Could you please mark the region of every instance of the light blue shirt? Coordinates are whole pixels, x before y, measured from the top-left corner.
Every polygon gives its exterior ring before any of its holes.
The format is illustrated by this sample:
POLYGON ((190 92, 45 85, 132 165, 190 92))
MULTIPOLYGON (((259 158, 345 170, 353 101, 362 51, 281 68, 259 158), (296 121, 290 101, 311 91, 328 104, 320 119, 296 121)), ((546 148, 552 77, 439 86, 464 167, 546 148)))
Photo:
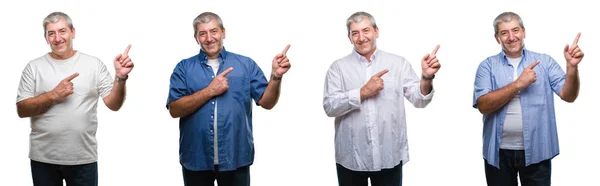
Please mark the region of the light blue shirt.
MULTIPOLYGON (((522 73, 524 69, 537 60, 541 62, 533 69, 536 73, 536 81, 520 91, 520 99, 522 110, 523 132, 523 136, 526 166, 540 162, 554 157, 559 154, 559 147, 554 107, 554 98, 552 93, 559 94, 564 85, 566 78, 565 73, 557 62, 549 55, 537 53, 524 49, 522 53, 522 58, 518 67, 518 76, 522 73)), ((519 77, 513 77, 513 67, 508 61, 504 52, 502 52, 494 56, 489 57, 480 64, 477 71, 474 84, 473 107, 478 108, 477 99, 482 96, 490 92, 495 91, 513 82, 519 77)), ((503 125, 507 110, 507 104, 494 112, 483 115, 483 156, 487 163, 499 168, 499 152, 501 141, 503 125)))

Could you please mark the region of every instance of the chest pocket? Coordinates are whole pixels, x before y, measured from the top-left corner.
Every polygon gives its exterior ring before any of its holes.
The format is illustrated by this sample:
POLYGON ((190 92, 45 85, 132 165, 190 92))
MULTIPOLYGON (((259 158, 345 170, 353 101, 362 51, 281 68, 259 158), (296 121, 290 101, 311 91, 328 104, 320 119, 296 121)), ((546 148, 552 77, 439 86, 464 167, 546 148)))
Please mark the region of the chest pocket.
POLYGON ((250 97, 250 84, 249 79, 242 76, 235 76, 231 74, 227 76, 229 88, 225 93, 225 96, 233 98, 238 101, 242 102, 249 101, 250 97))
POLYGON ((400 92, 399 87, 398 89, 399 82, 399 78, 397 77, 392 76, 388 77, 385 76, 381 78, 384 80, 384 89, 379 92, 382 98, 387 99, 397 99, 400 92))

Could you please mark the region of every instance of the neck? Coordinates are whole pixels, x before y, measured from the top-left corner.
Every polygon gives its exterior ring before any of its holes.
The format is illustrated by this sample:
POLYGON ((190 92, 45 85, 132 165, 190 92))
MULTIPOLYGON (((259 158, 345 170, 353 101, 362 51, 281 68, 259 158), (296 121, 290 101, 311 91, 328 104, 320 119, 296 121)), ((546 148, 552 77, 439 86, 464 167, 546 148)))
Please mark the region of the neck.
POLYGON ((373 55, 376 50, 371 51, 370 53, 363 55, 362 56, 366 58, 368 62, 371 62, 371 56, 373 56, 373 55))
POLYGON ((61 54, 63 55, 53 52, 49 53, 50 57, 54 58, 52 59, 63 60, 68 59, 75 55, 76 51, 75 50, 71 50, 69 51, 64 54, 61 54))

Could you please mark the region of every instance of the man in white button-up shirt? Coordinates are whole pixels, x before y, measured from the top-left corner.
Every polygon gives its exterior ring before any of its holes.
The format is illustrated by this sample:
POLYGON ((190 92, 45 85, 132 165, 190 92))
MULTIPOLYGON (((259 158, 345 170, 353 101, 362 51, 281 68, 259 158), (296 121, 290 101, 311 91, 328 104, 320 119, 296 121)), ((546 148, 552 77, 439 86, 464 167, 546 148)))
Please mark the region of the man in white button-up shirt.
POLYGON ((439 62, 435 55, 439 47, 439 44, 431 54, 426 54, 421 61, 422 73, 421 78, 416 74, 407 60, 402 57, 376 49, 376 38, 378 38, 378 28, 374 19, 368 12, 356 12, 347 19, 348 36, 354 47, 352 53, 334 62, 330 67, 326 75, 324 90, 323 106, 326 113, 329 117, 335 117, 335 147, 338 181, 340 186, 367 186, 367 179, 371 178, 371 186, 394 185, 402 185, 402 165, 409 160, 406 133, 406 121, 403 96, 411 102, 415 107, 424 108, 431 100, 434 92, 432 83, 435 74, 440 68, 439 62))

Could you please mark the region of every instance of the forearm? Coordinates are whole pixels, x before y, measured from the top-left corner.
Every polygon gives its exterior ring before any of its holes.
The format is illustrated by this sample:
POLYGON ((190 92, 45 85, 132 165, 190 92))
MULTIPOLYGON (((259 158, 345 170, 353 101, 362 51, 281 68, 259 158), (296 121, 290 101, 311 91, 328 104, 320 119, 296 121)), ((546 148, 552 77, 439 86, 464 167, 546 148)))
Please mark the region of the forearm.
POLYGON ((122 106, 124 102, 126 93, 126 81, 119 81, 115 79, 113 85, 113 87, 108 97, 107 96, 106 106, 110 109, 114 111, 118 111, 122 106))
POLYGON ((17 106, 17 111, 20 118, 37 116, 44 113, 48 110, 54 105, 54 101, 55 99, 50 91, 45 93, 40 95, 36 97, 29 98, 21 101, 16 104, 17 106))
POLYGON ((210 90, 207 88, 201 90, 194 93, 194 94, 182 97, 179 99, 170 103, 169 105, 169 109, 170 113, 173 118, 183 117, 187 116, 192 113, 198 109, 212 98, 210 94, 210 90))
POLYGON ((519 88, 517 87, 516 82, 514 82, 502 88, 495 91, 490 92, 482 96, 477 99, 477 107, 482 114, 488 114, 496 111, 504 106, 509 101, 519 92, 519 88))
POLYGON ((420 83, 420 90, 422 95, 427 95, 432 92, 433 86, 433 80, 426 80, 421 78, 420 83))
POLYGON ((579 89, 580 85, 578 72, 578 68, 577 67, 567 66, 567 70, 565 83, 562 90, 560 92, 560 98, 568 102, 574 102, 578 96, 579 89))
POLYGON ((325 113, 326 111, 327 116, 332 117, 338 117, 346 114, 356 109, 360 108, 361 101, 360 88, 358 88, 345 92, 336 92, 331 94, 327 94, 324 98, 324 104, 323 102, 325 113))
POLYGON ((269 110, 273 108, 277 103, 280 95, 281 79, 279 80, 275 80, 271 78, 264 93, 262 97, 259 101, 259 105, 264 108, 269 110))

